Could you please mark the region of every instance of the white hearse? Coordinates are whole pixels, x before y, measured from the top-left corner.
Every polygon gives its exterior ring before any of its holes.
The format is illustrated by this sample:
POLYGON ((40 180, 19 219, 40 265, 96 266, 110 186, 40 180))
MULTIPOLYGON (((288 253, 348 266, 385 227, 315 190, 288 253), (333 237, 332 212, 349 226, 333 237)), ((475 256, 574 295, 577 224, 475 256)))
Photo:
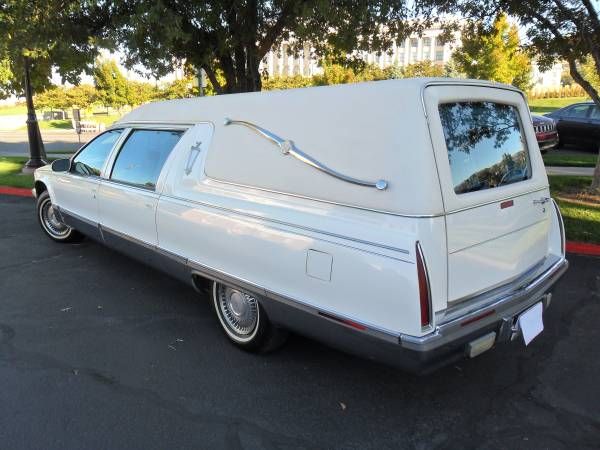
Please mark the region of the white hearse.
POLYGON ((343 349, 417 371, 428 371, 462 357, 473 357, 500 343, 523 337, 526 344, 542 330, 542 313, 551 300, 550 289, 567 268, 564 231, 560 212, 550 197, 547 178, 524 94, 510 86, 471 80, 409 79, 347 85, 156 102, 137 108, 77 152, 70 160, 60 160, 35 172, 38 220, 46 234, 56 241, 71 241, 83 234, 167 271, 199 288, 210 284, 212 302, 219 322, 229 339, 244 349, 263 351, 277 347, 289 329, 343 349))

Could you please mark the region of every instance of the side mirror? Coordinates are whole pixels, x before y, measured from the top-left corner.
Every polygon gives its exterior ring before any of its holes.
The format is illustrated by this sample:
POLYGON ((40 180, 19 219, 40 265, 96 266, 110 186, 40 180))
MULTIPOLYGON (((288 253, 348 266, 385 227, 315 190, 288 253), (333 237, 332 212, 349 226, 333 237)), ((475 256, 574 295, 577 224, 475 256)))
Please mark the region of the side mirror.
POLYGON ((70 169, 71 161, 70 159, 58 159, 54 161, 53 161, 51 165, 52 171, 57 172, 65 172, 69 170, 70 169))

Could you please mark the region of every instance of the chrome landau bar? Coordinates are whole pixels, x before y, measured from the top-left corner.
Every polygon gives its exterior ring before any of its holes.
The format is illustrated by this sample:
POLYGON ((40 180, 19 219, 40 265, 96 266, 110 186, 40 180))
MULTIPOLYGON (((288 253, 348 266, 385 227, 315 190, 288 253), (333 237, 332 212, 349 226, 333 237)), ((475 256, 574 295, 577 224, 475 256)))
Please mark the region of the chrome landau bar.
POLYGON ((348 176, 328 167, 307 154, 298 149, 292 141, 284 139, 265 129, 250 122, 225 118, 224 121, 224 126, 233 125, 240 125, 251 129, 259 134, 279 147, 283 155, 290 155, 299 160, 331 176, 350 183, 363 186, 376 188, 378 190, 385 190, 388 186, 388 182, 382 179, 375 181, 376 182, 363 180, 348 176))

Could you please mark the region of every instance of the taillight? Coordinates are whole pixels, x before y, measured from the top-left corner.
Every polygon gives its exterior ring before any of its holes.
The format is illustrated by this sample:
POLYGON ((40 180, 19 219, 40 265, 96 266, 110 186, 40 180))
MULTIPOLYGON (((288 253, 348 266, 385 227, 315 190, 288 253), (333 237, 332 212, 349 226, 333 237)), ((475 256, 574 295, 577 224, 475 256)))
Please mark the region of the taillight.
POLYGON ((418 279, 419 291, 420 307, 421 327, 428 327, 431 323, 431 297, 430 286, 424 256, 419 242, 417 240, 416 247, 416 256, 418 279))

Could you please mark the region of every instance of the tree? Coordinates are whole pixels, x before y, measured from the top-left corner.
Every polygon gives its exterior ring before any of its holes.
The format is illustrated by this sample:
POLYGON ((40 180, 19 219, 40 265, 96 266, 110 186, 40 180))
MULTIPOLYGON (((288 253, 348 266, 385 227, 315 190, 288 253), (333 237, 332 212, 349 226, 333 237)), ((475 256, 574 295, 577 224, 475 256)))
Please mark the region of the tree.
POLYGON ((439 65, 435 64, 428 60, 423 61, 414 63, 408 65, 402 69, 402 74, 404 78, 425 77, 440 77, 445 76, 446 72, 444 66, 439 65))
POLYGON ((172 99, 187 98, 199 95, 198 94, 198 89, 194 86, 195 80, 190 74, 180 79, 177 79, 167 84, 164 88, 160 90, 159 94, 160 98, 165 99, 172 99))
POLYGON ((289 52, 300 52, 305 42, 312 42, 317 55, 322 56, 327 49, 332 47, 347 53, 357 50, 384 49, 390 47, 394 40, 405 35, 408 11, 404 0, 375 0, 367 1, 345 0, 334 2, 319 0, 298 1, 292 0, 247 0, 243 1, 217 0, 201 2, 190 0, 175 1, 165 0, 120 0, 106 4, 113 21, 114 39, 123 45, 126 55, 126 65, 133 68, 138 62, 151 69, 156 77, 171 71, 173 60, 186 61, 198 69, 203 68, 217 93, 228 93, 260 90, 262 82, 258 66, 268 51, 284 40, 290 40, 289 52), (225 82, 218 81, 217 72, 222 72, 225 82))
POLYGON ((97 53, 97 45, 101 36, 107 12, 99 9, 95 2, 83 2, 71 0, 37 0, 33 2, 22 0, 3 0, 0 5, 0 96, 5 97, 11 95, 26 96, 28 107, 28 129, 31 158, 25 165, 30 169, 43 164, 43 149, 33 103, 33 92, 49 87, 53 69, 56 69, 63 79, 74 84, 78 81, 82 71, 89 71, 97 53), (25 84, 26 79, 31 81, 25 84))
POLYGON ((67 93, 69 100, 69 108, 76 106, 80 108, 85 109, 90 108, 93 104, 97 102, 97 92, 93 85, 86 84, 82 84, 68 89, 67 93))
POLYGON ((529 89, 531 85, 531 60, 522 49, 521 51, 517 27, 509 23, 505 14, 499 14, 493 22, 490 29, 486 29, 486 24, 479 21, 471 21, 463 27, 461 36, 462 46, 453 53, 453 60, 458 70, 465 73, 470 78, 490 80, 514 85, 523 90, 529 89))
POLYGON ((158 89, 150 83, 140 81, 126 80, 126 101, 128 105, 133 106, 140 105, 155 100, 158 96, 158 89))
POLYGON ((106 107, 120 108, 128 103, 127 96, 127 80, 122 74, 114 60, 110 60, 104 61, 98 60, 93 71, 93 76, 99 102, 106 107))
MULTIPOLYGON (((593 85, 593 80, 580 69, 588 58, 592 61, 596 76, 600 74, 600 21, 597 1, 588 0, 445 0, 419 0, 419 8, 430 12, 434 8, 437 14, 450 13, 457 13, 483 21, 490 20, 490 14, 500 10, 515 18, 526 31, 529 49, 537 55, 538 63, 542 69, 551 67, 555 61, 567 61, 570 74, 574 81, 582 87, 598 107, 600 107, 600 91, 593 85)), ((591 190, 600 192, 600 155, 595 169, 591 190)))
POLYGON ((35 96, 35 100, 37 105, 40 109, 65 110, 71 106, 71 102, 69 97, 67 88, 61 86, 57 86, 46 90, 43 92, 35 96))

